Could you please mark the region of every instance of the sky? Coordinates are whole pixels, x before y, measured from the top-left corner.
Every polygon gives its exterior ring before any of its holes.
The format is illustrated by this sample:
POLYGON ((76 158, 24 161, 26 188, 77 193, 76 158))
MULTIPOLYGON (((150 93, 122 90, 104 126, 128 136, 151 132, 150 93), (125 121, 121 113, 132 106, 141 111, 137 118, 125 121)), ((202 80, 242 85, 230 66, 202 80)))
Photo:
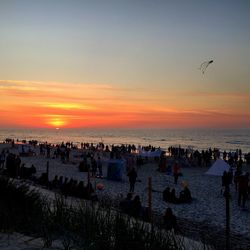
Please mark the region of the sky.
POLYGON ((102 128, 209 128, 250 128, 250 0, 233 1, 229 0, 172 0, 52 0, 15 0, 0 0, 0 127, 6 128, 65 128, 87 127, 102 128), (202 62, 213 60, 203 75, 199 68, 202 62))

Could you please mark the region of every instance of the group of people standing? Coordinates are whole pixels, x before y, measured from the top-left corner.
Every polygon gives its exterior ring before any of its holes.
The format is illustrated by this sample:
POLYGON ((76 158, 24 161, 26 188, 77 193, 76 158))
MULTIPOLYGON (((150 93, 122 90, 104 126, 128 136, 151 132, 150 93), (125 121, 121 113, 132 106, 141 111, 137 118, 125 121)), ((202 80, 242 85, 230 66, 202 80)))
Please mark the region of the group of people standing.
POLYGON ((224 171, 222 178, 222 187, 225 187, 225 191, 230 188, 229 187, 234 181, 235 190, 238 194, 238 206, 243 206, 241 207, 245 208, 246 201, 250 193, 249 178, 249 173, 247 172, 243 174, 241 170, 239 168, 235 171, 234 175, 230 172, 224 171))

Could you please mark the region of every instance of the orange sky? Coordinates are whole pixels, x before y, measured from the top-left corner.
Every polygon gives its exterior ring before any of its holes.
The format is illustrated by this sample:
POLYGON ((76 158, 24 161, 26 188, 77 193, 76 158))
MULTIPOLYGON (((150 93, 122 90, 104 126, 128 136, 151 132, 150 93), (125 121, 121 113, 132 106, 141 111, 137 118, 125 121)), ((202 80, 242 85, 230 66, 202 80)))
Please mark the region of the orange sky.
POLYGON ((162 128, 173 127, 249 127, 250 123, 250 117, 248 109, 250 97, 249 93, 243 94, 203 92, 179 91, 172 91, 170 94, 167 90, 160 89, 136 87, 132 88, 118 87, 106 84, 81 84, 71 83, 0 80, 0 92, 1 96, 0 105, 1 127, 34 127, 57 128, 90 127, 150 127, 162 128))
POLYGON ((61 128, 83 127, 166 128, 207 127, 250 128, 250 34, 249 29, 250 17, 249 13, 250 1, 212 1, 119 1, 115 0, 105 1, 75 1, 57 0, 49 1, 13 0, 11 1, 0 1, 0 29, 1 33, 0 48, 0 127, 18 127, 61 128), (206 61, 213 61, 203 73, 199 68, 206 61))

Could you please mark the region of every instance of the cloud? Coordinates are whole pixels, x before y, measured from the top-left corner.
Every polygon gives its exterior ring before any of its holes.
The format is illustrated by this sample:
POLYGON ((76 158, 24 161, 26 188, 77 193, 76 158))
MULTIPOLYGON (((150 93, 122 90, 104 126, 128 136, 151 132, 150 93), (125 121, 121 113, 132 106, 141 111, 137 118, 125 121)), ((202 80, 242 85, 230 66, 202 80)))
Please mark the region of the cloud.
POLYGON ((80 87, 96 89, 113 89, 113 87, 112 85, 104 84, 84 83, 73 83, 65 82, 45 81, 28 81, 8 80, 2 80, 4 79, 0 80, 0 86, 13 87, 17 87, 17 88, 21 86, 30 86, 40 88, 45 88, 49 87, 54 88, 62 88, 60 87, 70 88, 74 87, 75 88, 80 87))
POLYGON ((218 98, 222 98, 239 99, 250 99, 250 93, 248 92, 226 92, 228 91, 222 92, 201 92, 197 91, 199 92, 190 92, 182 93, 182 95, 187 95, 195 97, 203 97, 212 98, 210 97, 218 98))
POLYGON ((104 84, 92 84, 70 83, 27 81, 0 80, 0 91, 1 95, 0 106, 0 113, 3 124, 11 123, 26 124, 31 124, 35 126, 51 125, 56 126, 80 127, 91 126, 97 127, 108 126, 130 127, 143 126, 147 127, 151 126, 156 127, 195 126, 205 126, 219 124, 223 125, 240 123, 249 124, 249 109, 243 108, 249 104, 250 97, 248 92, 242 93, 237 93, 225 92, 221 93, 209 92, 187 92, 183 91, 167 92, 163 90, 147 87, 143 88, 132 88, 120 87, 104 84))
POLYGON ((0 80, 0 94, 4 97, 1 101, 2 103, 8 100, 12 100, 13 103, 17 103, 28 102, 34 105, 43 106, 47 105, 48 108, 70 109, 74 108, 87 109, 85 108, 93 109, 96 103, 105 102, 108 100, 117 100, 122 99, 115 96, 113 92, 111 91, 113 87, 111 85, 103 84, 90 84, 70 83, 50 82, 28 81, 0 80))
POLYGON ((80 103, 68 103, 64 102, 62 103, 58 102, 54 103, 48 102, 38 102, 34 104, 37 105, 41 107, 55 109, 73 110, 92 110, 96 109, 92 106, 87 105, 80 103))

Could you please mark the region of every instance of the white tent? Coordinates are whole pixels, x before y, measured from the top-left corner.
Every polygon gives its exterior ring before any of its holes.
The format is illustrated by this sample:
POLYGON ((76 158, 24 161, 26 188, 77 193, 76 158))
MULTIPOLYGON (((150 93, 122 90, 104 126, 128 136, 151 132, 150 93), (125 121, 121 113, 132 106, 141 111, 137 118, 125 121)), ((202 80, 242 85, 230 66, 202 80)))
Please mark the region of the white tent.
POLYGON ((223 160, 221 159, 217 159, 214 163, 208 170, 205 174, 211 175, 222 176, 225 170, 226 171, 228 172, 230 170, 230 166, 223 160))
POLYGON ((153 157, 160 157, 162 152, 162 150, 160 149, 158 149, 154 151, 147 151, 139 149, 139 156, 144 157, 150 157, 148 158, 153 157))

